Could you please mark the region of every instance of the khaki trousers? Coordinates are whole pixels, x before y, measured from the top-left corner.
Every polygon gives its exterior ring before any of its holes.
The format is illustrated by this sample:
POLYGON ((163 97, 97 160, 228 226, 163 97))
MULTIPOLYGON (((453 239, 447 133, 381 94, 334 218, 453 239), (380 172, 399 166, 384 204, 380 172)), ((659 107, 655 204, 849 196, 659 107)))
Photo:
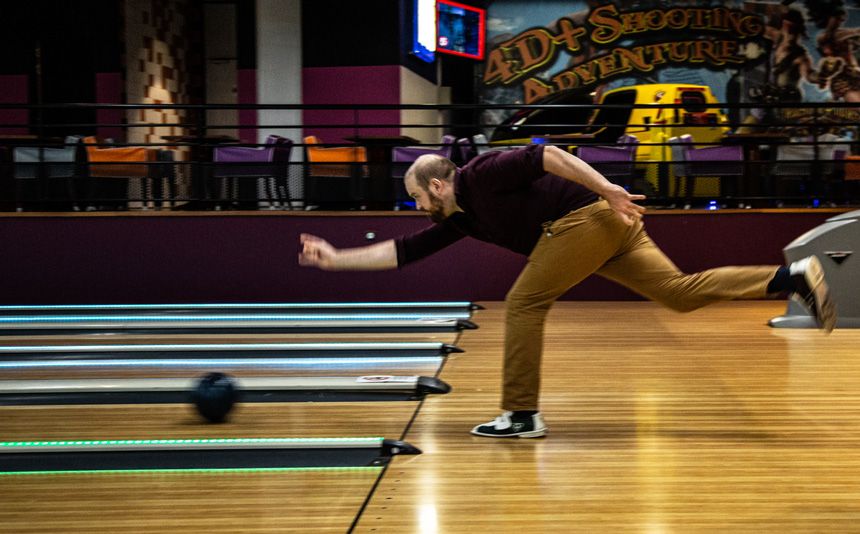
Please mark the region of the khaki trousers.
POLYGON ((582 208, 556 221, 544 225, 544 233, 529 257, 529 261, 506 297, 505 345, 502 408, 506 410, 538 410, 544 319, 555 300, 586 277, 594 273, 619 283, 648 298, 680 312, 688 312, 709 304, 725 300, 764 297, 767 293, 766 288, 779 266, 722 267, 693 274, 683 274, 650 239, 639 220, 632 226, 627 226, 604 199, 582 208))

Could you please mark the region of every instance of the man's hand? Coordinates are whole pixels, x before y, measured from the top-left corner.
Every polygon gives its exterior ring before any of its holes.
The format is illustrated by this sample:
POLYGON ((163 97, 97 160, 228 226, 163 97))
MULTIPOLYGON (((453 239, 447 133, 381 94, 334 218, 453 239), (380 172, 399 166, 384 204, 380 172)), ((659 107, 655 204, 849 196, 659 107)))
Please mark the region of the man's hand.
POLYGON ((393 269, 397 267, 397 257, 395 241, 391 239, 363 247, 337 249, 321 238, 308 234, 300 234, 300 241, 303 250, 298 254, 299 265, 315 267, 329 271, 363 271, 393 269))
POLYGON ((317 267, 324 270, 333 270, 335 266, 336 249, 326 241, 316 236, 304 233, 300 235, 300 242, 303 246, 302 251, 299 255, 299 264, 303 266, 308 266, 317 267))
POLYGON ((641 200, 647 198, 643 195, 632 195, 624 188, 618 185, 613 184, 602 191, 602 196, 607 200, 614 211, 619 214, 624 222, 629 226, 633 225, 636 219, 641 219, 646 209, 633 202, 635 200, 641 200))
POLYGON ((608 181, 605 177, 579 158, 555 146, 549 145, 543 149, 543 168, 547 171, 582 185, 600 195, 608 201, 613 210, 617 212, 627 225, 633 225, 634 221, 642 218, 645 208, 637 205, 632 201, 646 199, 644 195, 632 195, 624 188, 608 181))

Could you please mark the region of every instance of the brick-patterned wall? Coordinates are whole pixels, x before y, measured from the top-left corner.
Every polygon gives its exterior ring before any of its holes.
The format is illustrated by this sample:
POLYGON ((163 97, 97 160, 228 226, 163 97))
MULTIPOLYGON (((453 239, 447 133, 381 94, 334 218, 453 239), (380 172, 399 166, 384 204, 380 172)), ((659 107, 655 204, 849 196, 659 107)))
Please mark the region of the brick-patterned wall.
MULTIPOLYGON (((195 29, 195 17, 199 17, 199 8, 194 0, 126 0, 126 102, 130 104, 192 104, 200 90, 199 74, 195 73, 195 65, 199 60, 199 30, 195 29)), ((157 125, 128 129, 128 141, 132 143, 164 143, 162 136, 187 134, 186 128, 168 125, 175 123, 187 123, 194 120, 193 113, 180 109, 148 109, 144 110, 129 110, 127 117, 129 126, 151 123, 157 125)))

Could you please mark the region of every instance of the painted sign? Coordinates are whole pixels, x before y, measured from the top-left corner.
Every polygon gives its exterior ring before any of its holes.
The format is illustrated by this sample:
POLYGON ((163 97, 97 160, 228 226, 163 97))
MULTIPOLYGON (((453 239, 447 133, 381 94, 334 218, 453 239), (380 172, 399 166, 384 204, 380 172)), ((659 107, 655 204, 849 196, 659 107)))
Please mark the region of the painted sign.
MULTIPOLYGON (((719 102, 860 102, 860 68, 855 57, 854 42, 860 35, 860 10, 839 0, 799 2, 702 2, 673 6, 670 2, 625 0, 600 5, 582 2, 580 10, 569 11, 577 2, 495 0, 488 9, 487 51, 482 80, 485 103, 531 103, 564 90, 595 92, 596 99, 607 90, 631 85, 655 83, 685 83, 709 86, 719 102)), ((803 121, 813 111, 797 108, 786 112, 780 119, 803 121)), ((761 120, 762 110, 736 110, 734 120, 761 120)), ((833 109, 834 120, 857 120, 855 110, 833 109)))

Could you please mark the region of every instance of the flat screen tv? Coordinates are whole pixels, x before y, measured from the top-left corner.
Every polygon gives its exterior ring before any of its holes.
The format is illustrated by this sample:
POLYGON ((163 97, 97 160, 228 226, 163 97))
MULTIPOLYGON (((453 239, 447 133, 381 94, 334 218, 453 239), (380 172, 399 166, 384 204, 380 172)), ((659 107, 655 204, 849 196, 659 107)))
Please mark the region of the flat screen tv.
POLYGON ((457 55, 481 60, 484 58, 486 10, 465 5, 449 0, 437 0, 437 27, 436 52, 457 55))

